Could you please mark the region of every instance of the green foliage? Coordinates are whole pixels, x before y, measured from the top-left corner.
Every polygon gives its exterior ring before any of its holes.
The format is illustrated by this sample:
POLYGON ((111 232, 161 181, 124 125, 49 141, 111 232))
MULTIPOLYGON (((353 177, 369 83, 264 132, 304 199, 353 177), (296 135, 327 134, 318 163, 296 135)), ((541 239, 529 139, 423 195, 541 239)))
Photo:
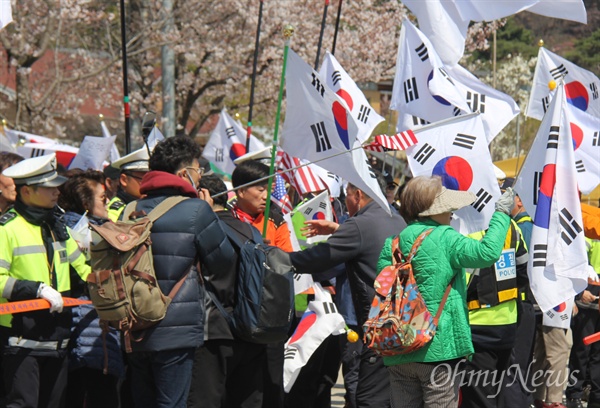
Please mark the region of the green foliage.
POLYGON ((589 37, 582 38, 576 41, 573 50, 565 54, 565 58, 580 66, 593 72, 598 75, 600 68, 600 29, 596 29, 589 37))
MULTIPOLYGON (((497 43, 496 45, 497 59, 499 61, 511 56, 520 55, 527 59, 536 56, 538 51, 532 32, 516 22, 514 18, 510 16, 507 20, 505 25, 497 31, 497 43)), ((478 50, 473 53, 472 60, 491 60, 492 56, 492 38, 489 38, 490 47, 486 50, 478 50)))

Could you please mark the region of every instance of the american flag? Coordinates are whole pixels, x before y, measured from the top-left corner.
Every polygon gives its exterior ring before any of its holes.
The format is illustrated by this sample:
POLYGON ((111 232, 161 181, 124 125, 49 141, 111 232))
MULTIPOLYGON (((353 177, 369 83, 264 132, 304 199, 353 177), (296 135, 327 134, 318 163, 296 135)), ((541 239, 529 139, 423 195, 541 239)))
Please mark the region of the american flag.
POLYGON ((375 136, 375 140, 370 144, 363 146, 365 150, 380 152, 383 152, 391 150, 405 150, 418 142, 412 130, 407 130, 407 131, 398 133, 395 135, 390 136, 384 135, 379 135, 375 136))
POLYGON ((277 174, 275 177, 275 187, 273 191, 271 196, 272 200, 279 206, 284 214, 291 212, 293 209, 293 207, 286 189, 285 185, 285 181, 281 175, 277 174))
MULTIPOLYGON (((308 165, 280 174, 299 194, 303 195, 312 192, 319 192, 327 189, 327 186, 319 176, 314 173, 310 167, 312 165, 308 165)), ((291 156, 281 150, 278 150, 277 157, 278 168, 282 170, 287 170, 307 163, 307 162, 291 156)))

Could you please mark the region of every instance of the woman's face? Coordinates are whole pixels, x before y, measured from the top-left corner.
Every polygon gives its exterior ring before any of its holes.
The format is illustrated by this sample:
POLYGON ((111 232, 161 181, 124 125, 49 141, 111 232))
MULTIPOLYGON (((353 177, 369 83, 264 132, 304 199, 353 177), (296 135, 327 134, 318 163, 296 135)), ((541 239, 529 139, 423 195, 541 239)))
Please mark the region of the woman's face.
POLYGON ((106 207, 106 202, 105 185, 98 183, 94 183, 94 185, 92 188, 94 195, 93 207, 90 209, 88 209, 91 215, 102 218, 108 218, 108 215, 106 207))

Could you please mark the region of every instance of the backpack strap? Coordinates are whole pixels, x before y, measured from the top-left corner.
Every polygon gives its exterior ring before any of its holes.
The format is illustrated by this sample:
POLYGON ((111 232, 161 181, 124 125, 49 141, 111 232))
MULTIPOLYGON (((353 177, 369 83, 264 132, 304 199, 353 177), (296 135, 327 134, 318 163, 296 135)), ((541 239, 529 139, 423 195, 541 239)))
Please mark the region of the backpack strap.
MULTIPOLYGON (((161 217, 172 208, 179 203, 185 200, 189 199, 189 197, 181 196, 170 196, 157 205, 147 216, 147 218, 154 222, 161 217)), ((123 212, 122 220, 125 221, 129 220, 129 217, 135 212, 137 205, 137 200, 127 204, 123 212)))
POLYGON ((439 319, 440 316, 442 312, 448 297, 453 283, 456 277, 456 275, 454 276, 450 282, 446 289, 443 297, 440 303, 437 311, 435 316, 434 317, 434 322, 437 326, 439 319))
MULTIPOLYGON (((232 227, 223 221, 221 224, 227 236, 233 243, 237 248, 241 249, 246 241, 242 241, 238 236, 236 232, 237 230, 232 227)), ((252 241, 255 243, 263 243, 262 235, 260 233, 256 228, 250 225, 250 227, 252 234, 252 241)))
POLYGON ((418 249, 427 236, 436 228, 430 228, 419 235, 415 241, 406 259, 407 264, 408 263, 412 262, 413 257, 415 256, 418 249))

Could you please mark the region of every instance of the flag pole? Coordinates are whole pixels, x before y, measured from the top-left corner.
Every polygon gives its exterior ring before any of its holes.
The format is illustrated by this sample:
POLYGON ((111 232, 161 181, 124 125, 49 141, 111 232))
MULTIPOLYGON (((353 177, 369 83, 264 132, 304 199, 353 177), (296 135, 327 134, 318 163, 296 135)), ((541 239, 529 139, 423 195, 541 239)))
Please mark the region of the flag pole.
POLYGON ((322 40, 323 38, 326 21, 328 7, 330 0, 325 0, 325 2, 321 26, 319 38, 317 51, 314 69, 318 72, 318 68, 320 57, 320 53, 322 45, 322 40))
MULTIPOLYGON (((285 39, 284 53, 283 56, 283 65, 280 83, 280 87, 276 114, 273 138, 273 146, 271 152, 271 158, 269 174, 269 179, 274 176, 275 159, 277 147, 277 142, 282 101, 285 82, 287 59, 290 42, 292 36, 294 32, 294 27, 288 24, 283 27, 283 35, 285 39)), ((270 210, 272 187, 272 181, 267 183, 267 198, 265 208, 263 230, 262 232, 263 238, 266 238, 267 228, 270 210)))
POLYGON ((123 96, 125 123, 125 146, 126 154, 131 153, 131 142, 130 119, 130 99, 128 94, 127 61, 126 29, 125 18, 125 4, 124 0, 120 0, 121 22, 122 59, 123 83, 123 90, 124 98, 123 96))
POLYGON ((246 140, 246 153, 250 153, 250 142, 252 131, 252 120, 254 97, 255 83, 257 67, 260 33, 263 10, 263 0, 260 0, 259 12, 257 28, 255 43, 255 47, 253 61, 253 68, 251 80, 251 84, 249 106, 246 140))
POLYGON ((339 0, 339 2, 336 20, 335 29, 334 34, 332 47, 331 54, 334 55, 337 41, 337 37, 339 29, 339 25, 341 16, 341 12, 343 0, 339 0))

